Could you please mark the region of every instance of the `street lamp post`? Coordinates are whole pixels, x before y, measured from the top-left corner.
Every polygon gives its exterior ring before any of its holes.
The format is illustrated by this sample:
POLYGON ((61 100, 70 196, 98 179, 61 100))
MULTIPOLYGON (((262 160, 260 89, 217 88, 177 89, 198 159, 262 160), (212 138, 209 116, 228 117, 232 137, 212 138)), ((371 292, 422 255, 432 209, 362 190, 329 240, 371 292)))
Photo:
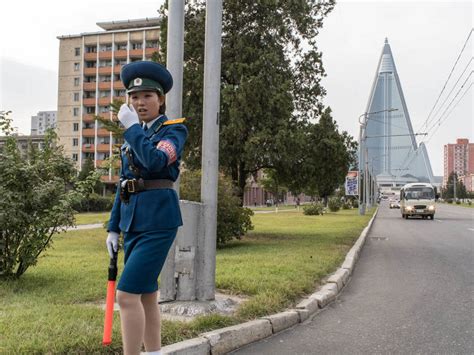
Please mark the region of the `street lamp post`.
POLYGON ((358 179, 359 199, 359 214, 364 216, 366 208, 369 194, 368 189, 368 151, 365 145, 365 139, 367 138, 366 131, 367 123, 369 115, 378 113, 387 112, 397 111, 399 109, 392 108, 373 112, 366 112, 359 116, 358 120, 360 125, 359 136, 359 175, 358 179), (361 176, 364 168, 364 180, 362 181, 361 176), (362 183, 364 183, 363 196, 361 191, 362 183), (361 123, 361 117, 364 117, 364 119, 361 123))

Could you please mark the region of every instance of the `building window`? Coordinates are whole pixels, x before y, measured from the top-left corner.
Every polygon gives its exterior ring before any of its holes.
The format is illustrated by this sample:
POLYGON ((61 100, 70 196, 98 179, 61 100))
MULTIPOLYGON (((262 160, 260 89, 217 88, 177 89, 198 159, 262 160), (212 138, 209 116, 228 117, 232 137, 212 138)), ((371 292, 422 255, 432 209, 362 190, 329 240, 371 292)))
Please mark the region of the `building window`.
POLYGON ((95 107, 86 107, 86 113, 89 114, 95 114, 95 107))
POLYGON ((73 138, 73 146, 78 146, 78 138, 73 138))
POLYGON ((96 66, 96 61, 86 61, 86 68, 95 68, 96 66))
POLYGON ((117 59, 115 63, 115 65, 125 65, 127 62, 127 60, 125 59, 117 59))
POLYGON ((76 77, 75 79, 74 77, 74 86, 79 86, 80 82, 80 78, 76 77))
POLYGON ((143 43, 141 42, 137 42, 135 43, 131 43, 132 50, 136 50, 144 48, 143 47, 143 43))
POLYGON ((116 45, 116 49, 117 51, 122 50, 127 50, 127 43, 117 43, 116 45))
POLYGON ((97 47, 95 46, 88 46, 85 49, 87 54, 88 53, 96 53, 97 51, 97 47))
POLYGON ((80 49, 81 48, 77 47, 75 49, 75 56, 80 56, 80 49))
POLYGON ((100 106, 99 108, 99 112, 101 113, 105 113, 109 112, 109 106, 100 106))
POLYGON ((74 71, 79 71, 80 67, 80 63, 76 63, 78 62, 74 63, 74 71))
POLYGON ((112 44, 101 44, 100 47, 100 52, 112 51, 112 44))
POLYGON ((74 93, 74 101, 77 102, 79 101, 79 93, 74 93))
POLYGON ((124 96, 126 95, 126 91, 123 89, 119 90, 114 90, 114 97, 119 97, 124 96))
POLYGON ((158 41, 147 41, 146 44, 146 48, 158 48, 158 41))
POLYGON ((112 66, 112 64, 111 60, 100 60, 99 63, 99 67, 108 67, 112 66))
POLYGON ((110 82, 111 80, 111 76, 109 75, 100 75, 99 78, 99 82, 110 82))
POLYGON ((73 123, 73 131, 79 131, 79 123, 73 123))
POLYGON ((73 107, 73 115, 77 117, 78 115, 79 117, 79 108, 75 107, 74 109, 73 107))
POLYGON ((76 161, 77 163, 78 159, 78 154, 77 153, 73 153, 72 156, 73 161, 76 161))
POLYGON ((106 97, 110 97, 110 91, 99 91, 99 96, 102 98, 106 97))
POLYGON ((84 78, 84 82, 90 83, 92 82, 96 82, 96 76, 85 76, 84 78))
POLYGON ((85 91, 84 94, 84 98, 89 99, 89 98, 93 98, 97 97, 95 95, 95 91, 85 91))

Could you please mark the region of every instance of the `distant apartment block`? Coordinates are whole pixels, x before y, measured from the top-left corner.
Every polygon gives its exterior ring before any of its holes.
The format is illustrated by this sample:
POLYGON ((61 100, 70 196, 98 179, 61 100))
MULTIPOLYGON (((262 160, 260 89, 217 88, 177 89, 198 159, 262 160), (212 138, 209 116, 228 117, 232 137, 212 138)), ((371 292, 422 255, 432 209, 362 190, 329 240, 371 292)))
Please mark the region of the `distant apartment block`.
POLYGON ((46 130, 50 128, 56 128, 57 112, 55 111, 39 111, 36 116, 31 116, 31 135, 44 135, 46 130))
POLYGON ((444 167, 443 186, 446 186, 450 174, 454 171, 462 181, 466 180, 465 186, 468 191, 473 191, 472 180, 472 174, 474 174, 474 143, 469 143, 469 139, 457 139, 455 144, 448 144, 444 146, 444 167))
MULTIPOLYGON (((44 135, 24 135, 12 134, 15 139, 18 147, 22 155, 27 155, 30 147, 33 147, 37 149, 43 149, 45 143, 45 139, 44 135)), ((8 137, 6 136, 0 136, 0 152, 2 152, 8 137)))
MULTIPOLYGON (((89 158, 93 160, 96 167, 101 167, 103 161, 111 156, 114 144, 121 143, 114 141, 111 133, 102 127, 95 117, 97 115, 103 118, 113 120, 110 104, 116 99, 126 101, 126 91, 120 80, 120 71, 122 66, 130 62, 141 60, 150 60, 155 52, 159 51, 160 21, 157 17, 144 19, 106 22, 96 24, 104 30, 99 32, 60 36, 58 97, 57 128, 60 142, 64 147, 66 155, 76 161, 78 170, 82 167, 85 160, 89 158)), ((107 183, 117 183, 117 170, 109 169, 108 175, 103 176, 102 180, 107 183)))

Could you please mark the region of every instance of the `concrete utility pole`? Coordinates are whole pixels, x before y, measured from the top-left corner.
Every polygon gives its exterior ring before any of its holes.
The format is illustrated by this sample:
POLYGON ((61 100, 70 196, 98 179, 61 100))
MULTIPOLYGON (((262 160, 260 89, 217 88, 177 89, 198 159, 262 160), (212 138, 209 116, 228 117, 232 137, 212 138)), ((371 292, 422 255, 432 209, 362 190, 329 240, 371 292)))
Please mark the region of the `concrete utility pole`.
MULTIPOLYGON (((169 2, 168 9, 167 55, 166 64, 173 78, 173 87, 167 95, 167 116, 171 119, 181 118, 182 114, 183 69, 184 53, 184 0, 174 0, 169 2)), ((176 297, 175 264, 176 250, 176 239, 170 250, 161 274, 160 297, 161 300, 174 300, 176 297)), ((174 188, 179 195, 179 179, 174 184, 174 188)))
POLYGON ((167 44, 167 68, 170 72, 173 78, 173 87, 167 95, 167 100, 166 104, 167 112, 167 116, 171 119, 181 118, 182 114, 182 106, 184 51, 184 0, 175 0, 169 1, 168 10, 168 21, 167 44))
POLYGON ((455 151, 456 147, 454 145, 453 150, 453 198, 455 203, 456 201, 456 195, 457 179, 457 175, 455 169, 455 161, 456 163, 455 156, 455 151))
POLYGON ((215 296, 216 241, 217 221, 217 198, 219 153, 219 128, 221 65, 221 43, 222 21, 222 0, 216 0, 206 2, 205 56, 204 63, 203 130, 201 196, 201 200, 204 205, 204 258, 196 267, 203 272, 198 272, 198 283, 200 287, 198 291, 198 300, 213 300, 215 296))

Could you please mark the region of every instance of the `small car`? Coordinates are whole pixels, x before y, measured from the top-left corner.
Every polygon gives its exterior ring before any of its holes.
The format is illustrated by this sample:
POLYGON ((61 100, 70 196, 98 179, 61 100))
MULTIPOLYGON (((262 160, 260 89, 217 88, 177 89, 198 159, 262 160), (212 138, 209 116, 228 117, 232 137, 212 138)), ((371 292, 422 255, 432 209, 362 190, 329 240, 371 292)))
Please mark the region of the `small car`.
POLYGON ((394 199, 390 199, 389 201, 389 205, 390 209, 394 208, 398 209, 400 208, 400 204, 399 200, 394 199))

